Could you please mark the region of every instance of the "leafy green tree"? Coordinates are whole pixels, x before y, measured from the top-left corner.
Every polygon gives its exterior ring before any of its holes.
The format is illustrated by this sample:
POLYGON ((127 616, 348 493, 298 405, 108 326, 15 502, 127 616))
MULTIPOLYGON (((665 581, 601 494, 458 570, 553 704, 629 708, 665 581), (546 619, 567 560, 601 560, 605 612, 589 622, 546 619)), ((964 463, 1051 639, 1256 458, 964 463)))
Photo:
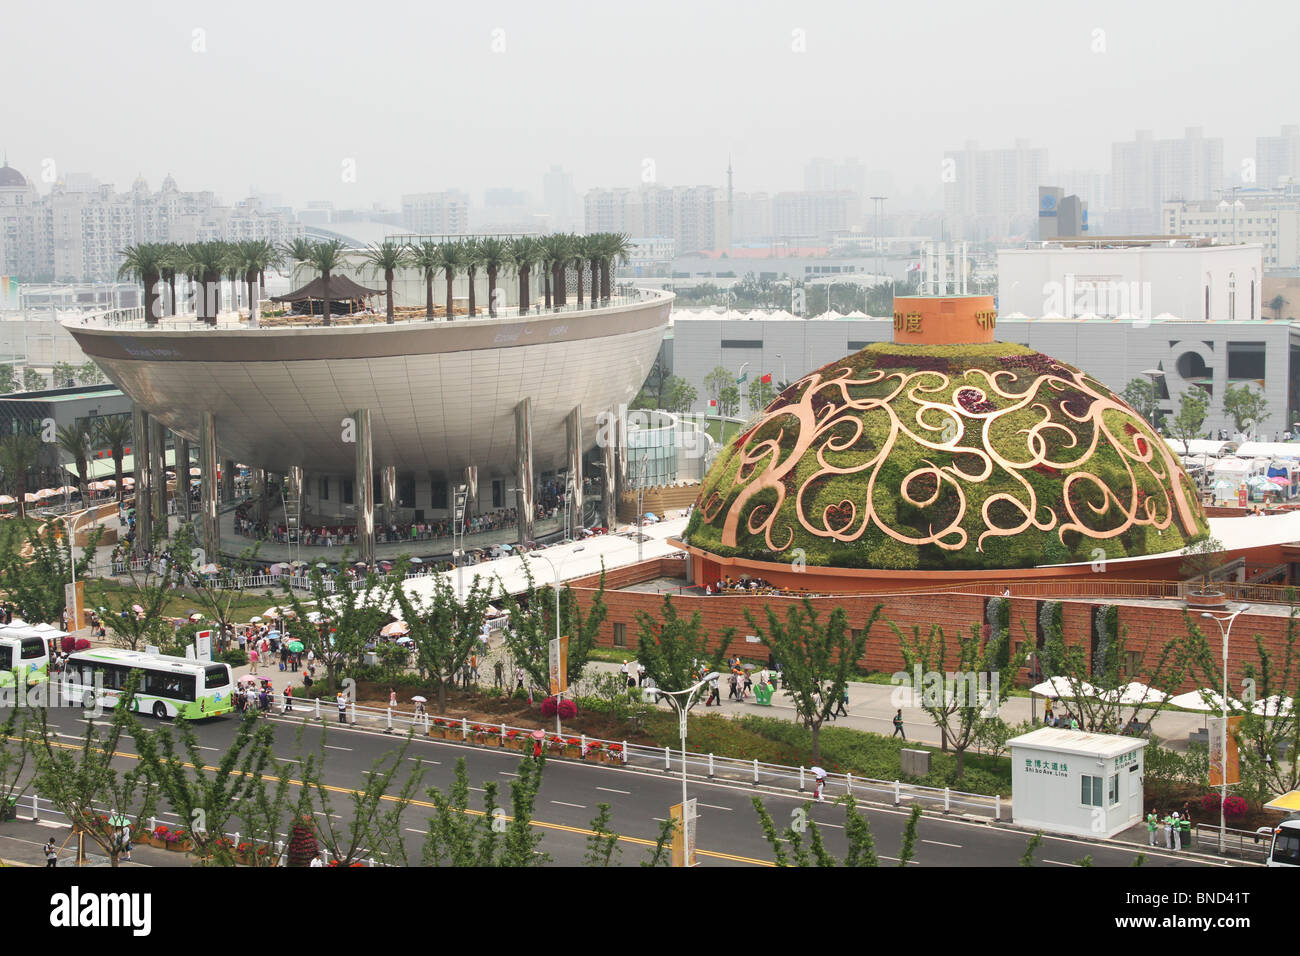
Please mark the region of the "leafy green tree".
POLYGON ((337 788, 325 782, 324 773, 327 722, 321 721, 319 747, 315 753, 300 753, 299 761, 304 790, 299 809, 314 807, 319 840, 341 867, 369 858, 386 865, 407 866, 402 815, 411 804, 422 783, 425 771, 418 759, 403 784, 397 788, 397 779, 406 768, 406 757, 412 738, 410 732, 399 746, 391 749, 373 762, 370 770, 364 773, 361 788, 347 791, 352 806, 346 819, 334 813, 331 795, 337 788))
POLYGON ((141 243, 129 246, 122 252, 123 259, 118 271, 118 278, 134 278, 142 284, 145 294, 145 316, 147 325, 156 325, 163 311, 158 307, 159 288, 163 267, 166 261, 168 250, 164 245, 156 243, 141 243))
POLYGON ((749 383, 748 392, 748 400, 751 411, 756 412, 766 408, 776 397, 777 391, 774 385, 770 382, 764 382, 761 377, 749 383))
POLYGON ((454 589, 440 574, 431 578, 432 592, 423 600, 412 597, 397 581, 391 587, 391 594, 407 624, 415 655, 415 667, 422 680, 432 679, 437 683, 439 713, 445 713, 447 705, 447 686, 464 666, 479 645, 487 610, 492 594, 491 586, 475 576, 462 602, 458 602, 454 589))
POLYGON ((36 734, 30 744, 35 770, 33 785, 37 792, 52 803, 57 810, 101 849, 115 868, 124 849, 116 816, 120 814, 131 820, 130 829, 139 833, 145 820, 154 815, 158 794, 144 762, 132 762, 127 770, 122 771, 115 765, 122 738, 128 734, 132 721, 131 713, 142 672, 131 671, 117 707, 110 713, 102 734, 101 723, 89 720, 81 744, 64 744, 48 725, 48 714, 46 708, 38 708, 35 728, 36 734))
POLYGON ((809 597, 788 605, 784 624, 769 605, 765 605, 766 627, 760 624, 748 609, 744 610, 745 617, 761 644, 768 648, 779 665, 799 720, 812 734, 812 763, 821 763, 819 730, 837 707, 857 664, 862 658, 870 632, 880 615, 884 605, 877 605, 861 629, 851 630, 844 607, 837 605, 823 621, 809 597))
POLYGON ((717 366, 704 377, 703 382, 706 396, 716 404, 719 414, 722 414, 722 395, 725 389, 734 386, 735 375, 728 369, 722 366, 717 366))
POLYGON ((389 615, 384 609, 390 584, 388 580, 371 573, 357 587, 352 587, 342 574, 327 577, 318 569, 313 568, 309 580, 315 611, 285 581, 283 606, 289 609, 281 623, 281 630, 289 640, 301 642, 325 668, 327 691, 335 692, 340 676, 359 666, 366 651, 366 645, 388 621, 389 615), (332 592, 326 586, 327 579, 335 585, 332 592))
POLYGON ((52 369, 52 375, 54 387, 59 388, 76 386, 78 367, 70 363, 62 362, 55 362, 52 369))
POLYGON ((1286 304, 1286 300, 1281 294, 1277 294, 1268 302, 1267 307, 1274 310, 1276 320, 1280 320, 1282 316, 1282 311, 1286 304))
POLYGON ((140 651, 151 645, 160 647, 171 642, 173 635, 172 622, 164 616, 164 611, 176 588, 183 569, 174 562, 168 562, 158 571, 151 561, 142 569, 133 569, 128 561, 126 573, 130 583, 115 594, 106 598, 109 613, 104 616, 104 623, 111 640, 120 647, 140 651))
POLYGON ((598 804, 598 814, 591 822, 591 833, 588 837, 586 853, 584 857, 584 867, 607 867, 613 865, 617 857, 621 855, 621 849, 618 845, 618 834, 610 829, 610 804, 602 802, 598 804))
POLYGON ((1244 383, 1237 386, 1228 386, 1223 395, 1223 411, 1233 420, 1236 432, 1244 432, 1250 429, 1258 429, 1270 416, 1267 400, 1262 392, 1249 384, 1244 383))
POLYGON ((320 274, 322 281, 323 310, 322 311, 323 325, 331 326, 331 302, 329 287, 331 273, 345 264, 343 243, 339 239, 326 242, 318 242, 312 245, 307 263, 320 274))
POLYGON ((950 744, 957 757, 956 778, 963 776, 966 751, 976 738, 984 722, 995 717, 1011 691, 1015 676, 1024 665, 1028 654, 1027 646, 1010 654, 1000 641, 983 641, 978 623, 965 633, 959 632, 951 644, 941 626, 933 625, 925 638, 921 638, 919 626, 914 626, 910 637, 891 621, 890 626, 896 634, 908 676, 921 672, 923 687, 912 687, 914 697, 940 731, 942 748, 946 753, 950 744))
MULTIPOLYGON (((245 593, 231 585, 234 580, 253 572, 260 546, 260 541, 244 550, 223 568, 222 579, 210 583, 202 575, 194 574, 189 579, 194 586, 186 591, 204 611, 207 619, 216 625, 219 633, 232 631, 238 615, 236 611, 245 593)), ((198 537, 193 522, 182 521, 172 538, 171 552, 175 560, 181 563, 186 555, 191 555, 192 559, 185 570, 195 571, 199 562, 198 537)), ((271 600, 269 589, 266 597, 271 600)), ((178 472, 184 469, 178 465, 178 472)))
POLYGON ((641 862, 640 866, 650 868, 671 866, 671 851, 672 843, 678 828, 677 821, 671 816, 664 819, 661 823, 656 841, 646 860, 641 862))
POLYGON ((661 690, 672 692, 688 689, 706 673, 720 670, 728 647, 735 638, 735 628, 726 628, 718 635, 717 646, 710 650, 709 632, 703 628, 701 613, 697 609, 689 620, 680 617, 669 593, 665 594, 659 620, 644 611, 636 611, 638 627, 638 662, 645 667, 647 676, 661 690))
POLYGON ((45 375, 34 368, 30 366, 25 366, 23 372, 23 391, 38 391, 46 389, 48 384, 45 375))
POLYGON ((0 363, 0 394, 6 394, 15 392, 19 390, 19 380, 17 374, 13 365, 9 363, 0 363))
POLYGON ((1155 387, 1149 379, 1139 377, 1129 381, 1120 396, 1144 419, 1155 427, 1158 405, 1155 387))
POLYGON ((1203 389, 1192 387, 1184 391, 1180 397, 1178 409, 1170 423, 1170 431, 1174 437, 1182 441, 1186 449, 1189 443, 1201 436, 1210 405, 1210 398, 1203 389))
POLYGON ((132 440, 133 426, 130 415, 113 415, 97 419, 94 442, 99 445, 108 448, 114 464, 115 482, 114 486, 117 497, 121 500, 123 493, 123 466, 125 450, 132 440))
MULTIPOLYGON (((527 586, 519 600, 502 586, 501 590, 508 595, 503 602, 510 622, 505 633, 506 645, 513 660, 525 670, 534 685, 549 691, 549 646, 556 634, 554 590, 552 586, 536 583, 531 574, 531 567, 525 562, 527 586)), ((560 591, 560 635, 568 635, 567 676, 570 687, 577 683, 588 663, 607 614, 604 598, 605 578, 603 568, 599 586, 593 598, 589 612, 584 614, 575 594, 566 584, 560 591)))
POLYGON ((462 867, 537 867, 548 861, 549 855, 538 851, 543 834, 532 826, 536 797, 542 781, 545 759, 524 758, 517 767, 518 775, 511 784, 511 814, 507 816, 497 804, 498 784, 494 779, 484 782, 484 809, 481 813, 470 806, 470 790, 464 757, 457 760, 452 786, 447 793, 432 787, 427 792, 434 809, 423 850, 424 865, 462 867))
POLYGON ((224 837, 241 802, 254 796, 255 783, 273 763, 274 745, 274 727, 260 719, 256 710, 249 709, 244 715, 232 740, 213 771, 209 771, 195 731, 190 721, 178 716, 174 734, 166 724, 147 731, 136 721, 132 720, 131 733, 144 766, 175 813, 186 823, 200 865, 229 866, 234 864, 234 849, 224 837))
MULTIPOLYGON (((31 778, 25 772, 30 752, 28 725, 31 711, 20 707, 11 707, 0 726, 0 823, 4 818, 7 808, 14 807, 31 785, 31 778)), ((12 683, 0 682, 0 686, 20 687, 17 671, 12 671, 9 676, 12 683)))
POLYGON ((664 395, 661 404, 665 410, 678 414, 685 414, 693 407, 698 397, 697 391, 684 379, 677 376, 669 376, 664 388, 664 395))
MULTIPOLYGON (((24 557, 16 547, 0 556, 0 564, 9 598, 23 619, 29 622, 56 623, 67 606, 65 586, 69 583, 73 565, 70 559, 72 549, 62 522, 51 519, 29 529, 26 538, 31 554, 24 557)), ((76 576, 80 578, 86 575, 102 532, 102 528, 94 527, 88 531, 87 545, 75 563, 76 576)))
POLYGON ((1043 841, 1043 836, 1042 831, 1037 831, 1030 839, 1026 845, 1026 849, 1020 860, 1021 867, 1032 867, 1035 853, 1040 847, 1043 841))
POLYGON ((435 315, 434 307, 433 284, 441 267, 441 256, 439 244, 431 240, 425 240, 417 245, 413 245, 409 252, 410 265, 418 271, 425 283, 426 295, 426 321, 432 321, 435 315))
POLYGON ((740 389, 734 384, 726 386, 721 392, 718 401, 719 414, 725 417, 736 415, 739 410, 740 402, 740 389))
POLYGON ((898 863, 898 867, 903 868, 914 859, 915 853, 919 820, 922 815, 922 807, 918 804, 913 804, 903 831, 898 863))
MULTIPOLYGON (((1230 707, 1229 713, 1242 717, 1235 731, 1241 757, 1242 780, 1256 800, 1300 788, 1300 763, 1293 759, 1282 759, 1283 753, 1293 755, 1300 752, 1300 718, 1288 701, 1300 700, 1300 648, 1297 631, 1297 608, 1293 605, 1281 643, 1271 645, 1258 633, 1254 634, 1255 660, 1251 660, 1230 646, 1230 660, 1239 660, 1241 672, 1240 690, 1230 686, 1228 698, 1239 698, 1244 707, 1230 707)), ((1222 656, 1222 634, 1213 626, 1203 631, 1198 619, 1185 612, 1186 637, 1182 640, 1182 649, 1193 677, 1201 686, 1219 688, 1223 687, 1222 656)))
MULTIPOLYGON (((795 866, 802 867, 833 867, 840 864, 825 846, 818 826, 812 815, 812 804, 807 802, 797 809, 790 824, 780 833, 760 797, 755 796, 751 799, 765 837, 773 851, 775 864, 779 867, 795 866), (804 845, 805 833, 808 843, 804 845)), ((857 804, 851 794, 837 800, 845 805, 845 831, 849 846, 843 865, 847 867, 878 867, 879 863, 868 821, 857 809, 857 804)), ((912 831, 912 842, 915 842, 915 821, 919 816, 919 808, 914 808, 913 816, 909 821, 912 831)))
POLYGON ((1188 577, 1201 578, 1201 594, 1210 593, 1210 578, 1227 560, 1225 546, 1217 537, 1206 536, 1187 547, 1184 551, 1179 573, 1188 577))

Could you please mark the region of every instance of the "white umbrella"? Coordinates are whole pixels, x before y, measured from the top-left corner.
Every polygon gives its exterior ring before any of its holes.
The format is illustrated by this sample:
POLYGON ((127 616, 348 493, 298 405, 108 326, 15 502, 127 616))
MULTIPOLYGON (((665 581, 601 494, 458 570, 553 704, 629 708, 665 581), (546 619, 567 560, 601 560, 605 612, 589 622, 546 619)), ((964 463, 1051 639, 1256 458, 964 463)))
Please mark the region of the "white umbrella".
POLYGON ((423 563, 421 558, 420 559, 418 556, 410 558, 410 563, 415 564, 419 564, 423 563))
POLYGON ((280 618, 280 612, 278 607, 273 606, 262 613, 262 617, 274 620, 280 618))
POLYGON ((412 697, 411 700, 418 703, 425 703, 428 701, 425 697, 417 695, 412 697))
POLYGON ((1113 703, 1117 702, 1123 705, 1137 705, 1162 703, 1168 699, 1168 695, 1163 692, 1142 683, 1134 681, 1113 690, 1102 692, 1097 695, 1103 700, 1113 703))
POLYGON ((318 610, 313 612, 309 612, 306 616, 309 623, 319 623, 322 619, 322 614, 318 610))
POLYGON ((260 623, 263 619, 259 616, 254 616, 249 619, 249 623, 260 623))
POLYGON ((218 566, 214 563, 209 563, 202 566, 199 570, 201 574, 214 574, 218 572, 218 566))
POLYGON ((1058 676, 1050 678, 1046 681, 1030 688, 1030 693, 1036 695, 1054 699, 1060 698, 1069 699, 1081 696, 1085 697, 1096 696, 1096 689, 1086 681, 1078 681, 1076 687, 1070 679, 1058 676))
POLYGON ((818 780, 824 780, 827 776, 827 771, 819 766, 812 766, 810 770, 818 780))
POLYGON ((384 626, 380 631, 381 635, 389 637, 405 635, 409 632, 409 628, 407 624, 404 620, 396 620, 384 626))
POLYGON ((201 469, 197 467, 191 467, 188 473, 192 476, 197 476, 201 475, 201 469))
POLYGON ((413 640, 409 637, 404 636, 396 638, 395 643, 399 645, 413 645, 413 640))
MULTIPOLYGON (((1223 699, 1219 693, 1206 688, 1169 698, 1167 704, 1189 710, 1221 713, 1223 709, 1223 699)), ((1243 709, 1240 701, 1229 698, 1229 709, 1243 709)))
POLYGON ((1293 708, 1293 698, 1273 695, 1255 704, 1251 709, 1253 714, 1266 717, 1289 717, 1293 708))

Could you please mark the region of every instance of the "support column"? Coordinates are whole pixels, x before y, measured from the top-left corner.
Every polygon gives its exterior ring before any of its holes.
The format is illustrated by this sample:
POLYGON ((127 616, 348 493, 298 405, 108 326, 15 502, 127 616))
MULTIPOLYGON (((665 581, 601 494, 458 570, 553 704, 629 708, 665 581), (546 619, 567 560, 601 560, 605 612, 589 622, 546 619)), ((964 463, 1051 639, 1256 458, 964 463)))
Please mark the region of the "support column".
POLYGON ((613 483, 615 520, 617 520, 617 509, 621 503, 622 497, 628 488, 627 475, 627 446, 626 419, 624 415, 619 415, 615 423, 616 435, 614 454, 614 479, 613 483))
POLYGON ((386 528, 396 523, 398 505, 397 498, 397 479, 395 466, 390 465, 382 468, 380 473, 381 479, 382 509, 383 521, 386 528))
POLYGON ((251 497, 254 507, 254 512, 263 520, 267 519, 264 508, 267 482, 265 469, 253 468, 251 472, 251 497))
POLYGON ((302 466, 290 466, 288 474, 288 497, 300 500, 302 496, 305 479, 305 473, 302 466))
POLYGON ((515 406, 516 468, 516 500, 518 543, 522 548, 534 537, 535 496, 532 443, 533 444, 531 398, 525 397, 515 406))
POLYGON ((606 527, 612 531, 616 523, 616 499, 615 495, 616 445, 618 438, 618 410, 609 410, 602 416, 603 420, 598 426, 598 444, 602 453, 602 510, 606 527))
POLYGON ((165 537, 169 529, 167 510, 167 484, 165 462, 165 450, 166 430, 161 422, 151 416, 150 441, 150 466, 152 470, 153 508, 154 527, 160 528, 165 537))
POLYGON ((353 414, 356 425, 356 466, 354 499, 356 508, 359 561, 365 562, 368 567, 373 568, 375 561, 375 536, 372 431, 370 410, 360 409, 353 414))
POLYGON ((214 413, 204 410, 200 414, 201 521, 204 546, 209 562, 215 562, 220 551, 220 530, 218 516, 217 464, 218 460, 216 426, 214 413))
POLYGON ((566 448, 569 482, 569 525, 566 536, 576 539, 578 530, 582 527, 583 486, 582 463, 582 441, 581 422, 582 414, 581 405, 576 405, 566 417, 566 448))
POLYGON ((222 463, 221 494, 221 500, 224 502, 229 502, 234 500, 234 476, 235 462, 231 459, 224 459, 222 463))
POLYGON ((152 483, 150 479, 150 421, 148 413, 138 406, 133 406, 133 467, 135 483, 135 505, 136 527, 135 552, 142 555, 152 548, 152 483))
POLYGON ((189 440, 179 435, 174 435, 174 441, 176 449, 176 491, 177 513, 181 522, 188 522, 191 514, 190 490, 190 444, 189 440))

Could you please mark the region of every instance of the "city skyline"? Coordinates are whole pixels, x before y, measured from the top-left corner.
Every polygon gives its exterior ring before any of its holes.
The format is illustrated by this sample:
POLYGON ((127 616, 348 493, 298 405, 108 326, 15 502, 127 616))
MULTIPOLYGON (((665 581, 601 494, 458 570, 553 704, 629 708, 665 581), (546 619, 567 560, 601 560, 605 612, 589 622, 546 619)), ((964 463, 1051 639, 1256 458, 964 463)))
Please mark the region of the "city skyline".
MULTIPOLYGON (((87 29, 59 39, 62 59, 53 69, 39 42, 6 49, 11 72, 40 78, 39 95, 11 101, 5 147, 11 164, 31 175, 45 167, 89 170, 120 187, 141 175, 154 184, 170 173, 232 200, 253 185, 296 206, 322 198, 346 209, 396 203, 402 193, 509 186, 541 193, 544 171, 556 164, 572 174, 577 191, 654 181, 674 185, 722 184, 730 155, 739 191, 800 189, 805 164, 817 156, 858 157, 868 170, 891 173, 902 196, 938 187, 943 153, 974 139, 984 148, 1006 148, 1022 137, 1051 152, 1055 168, 1106 169, 1111 145, 1145 128, 1166 139, 1193 125, 1224 140, 1224 165, 1231 169, 1254 152, 1254 141, 1290 122, 1284 62, 1267 54, 1268 30, 1237 32, 1230 48, 1219 40, 1238 20, 1238 13, 1205 4, 1186 5, 1177 18, 1107 3, 1091 6, 1087 18, 1016 3, 994 21, 958 4, 936 4, 925 18, 903 10, 868 11, 839 3, 799 9, 775 3, 699 8, 669 2, 630 33, 604 31, 591 7, 559 17, 512 2, 490 9, 356 11, 328 4, 312 18, 243 3, 214 10, 172 5, 135 18, 78 2, 68 12, 87 29), (146 88, 156 117, 85 94, 87 74, 76 64, 101 62, 105 50, 114 51, 115 89, 146 88), (345 18, 355 53, 339 53, 331 40, 345 18), (564 95, 547 100, 528 78, 543 75, 564 95), (739 79, 746 95, 715 101, 700 89, 735 89, 739 79), (437 82, 439 70, 474 78, 462 88, 437 82), (1252 62, 1249 78, 1224 72, 1230 62, 1252 62), (334 50, 317 64, 312 49, 334 50)), ((10 36, 40 36, 48 29, 41 7, 22 2, 6 13, 10 36)), ((1270 3, 1251 8, 1256 19, 1282 14, 1286 8, 1270 3)))

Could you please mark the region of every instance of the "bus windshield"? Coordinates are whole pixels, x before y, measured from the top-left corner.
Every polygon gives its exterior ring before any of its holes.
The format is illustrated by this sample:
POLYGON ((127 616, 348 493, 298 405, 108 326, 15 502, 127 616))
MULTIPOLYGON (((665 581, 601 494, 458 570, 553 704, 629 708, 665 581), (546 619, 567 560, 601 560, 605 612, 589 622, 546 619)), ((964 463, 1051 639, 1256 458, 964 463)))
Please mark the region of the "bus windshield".
POLYGON ((1300 828, 1283 828, 1276 834, 1273 846, 1272 861, 1277 864, 1300 867, 1300 828))

